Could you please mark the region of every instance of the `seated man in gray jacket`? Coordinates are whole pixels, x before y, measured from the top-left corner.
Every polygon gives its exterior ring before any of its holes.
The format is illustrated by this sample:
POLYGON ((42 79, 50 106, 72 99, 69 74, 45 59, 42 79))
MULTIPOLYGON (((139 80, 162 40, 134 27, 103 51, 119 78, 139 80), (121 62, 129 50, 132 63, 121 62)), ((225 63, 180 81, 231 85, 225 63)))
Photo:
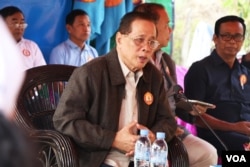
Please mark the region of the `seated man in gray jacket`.
POLYGON ((157 32, 155 22, 150 15, 136 12, 127 13, 122 19, 116 36, 116 48, 104 56, 94 59, 75 70, 70 79, 63 93, 53 118, 55 128, 59 131, 71 137, 76 143, 78 147, 81 167, 117 166, 126 167, 130 164, 130 160, 134 153, 135 143, 139 136, 137 132, 141 129, 148 129, 151 142, 155 141, 155 135, 157 131, 166 132, 166 141, 171 140, 175 133, 177 127, 175 119, 170 108, 164 87, 164 83, 161 72, 155 68, 153 64, 149 62, 154 51, 160 43, 156 40, 157 32))

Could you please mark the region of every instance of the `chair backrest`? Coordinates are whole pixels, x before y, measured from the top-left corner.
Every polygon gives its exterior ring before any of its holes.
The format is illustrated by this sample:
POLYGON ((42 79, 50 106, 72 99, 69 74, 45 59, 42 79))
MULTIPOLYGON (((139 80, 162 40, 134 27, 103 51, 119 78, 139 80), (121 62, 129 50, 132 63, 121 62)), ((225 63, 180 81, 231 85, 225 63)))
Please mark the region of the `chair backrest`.
POLYGON ((19 94, 16 105, 15 116, 14 114, 17 124, 25 128, 40 129, 54 129, 52 118, 62 92, 68 81, 72 73, 76 67, 75 66, 61 65, 44 65, 27 70, 26 76, 22 87, 19 94))

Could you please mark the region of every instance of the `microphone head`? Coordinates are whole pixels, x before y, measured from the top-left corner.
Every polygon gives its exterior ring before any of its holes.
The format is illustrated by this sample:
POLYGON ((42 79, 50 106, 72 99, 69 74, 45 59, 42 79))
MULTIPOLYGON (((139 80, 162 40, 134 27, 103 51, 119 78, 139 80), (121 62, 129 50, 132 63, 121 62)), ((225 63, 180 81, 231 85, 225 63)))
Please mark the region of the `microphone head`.
POLYGON ((185 95, 183 89, 180 85, 176 85, 173 87, 173 91, 176 93, 174 93, 174 97, 176 104, 176 108, 179 108, 188 112, 191 111, 192 111, 192 106, 188 101, 188 100, 185 95))
POLYGON ((179 85, 175 85, 173 88, 174 94, 174 98, 176 103, 183 100, 186 100, 186 98, 184 94, 183 88, 179 85))
POLYGON ((174 85, 173 89, 176 95, 177 94, 184 94, 183 88, 179 85, 177 84, 178 85, 174 85))

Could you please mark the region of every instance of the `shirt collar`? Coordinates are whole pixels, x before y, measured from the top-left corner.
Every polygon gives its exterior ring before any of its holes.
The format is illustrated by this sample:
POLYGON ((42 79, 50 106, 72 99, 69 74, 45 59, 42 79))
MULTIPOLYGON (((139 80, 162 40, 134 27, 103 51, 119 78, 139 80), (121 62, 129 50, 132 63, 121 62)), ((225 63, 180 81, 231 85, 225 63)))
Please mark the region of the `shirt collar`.
POLYGON ((118 59, 121 66, 122 71, 125 78, 129 73, 130 71, 126 65, 124 64, 119 55, 118 54, 118 59))
POLYGON ((155 65, 158 69, 161 69, 161 62, 163 51, 161 50, 159 50, 154 53, 155 55, 155 59, 154 61, 152 57, 150 60, 150 62, 155 65))
POLYGON ((155 52, 155 62, 152 58, 150 59, 153 64, 155 64, 156 62, 156 64, 160 63, 162 57, 163 51, 161 50, 159 50, 155 52))
POLYGON ((22 43, 24 40, 24 38, 22 36, 19 42, 16 43, 18 44, 22 43))
MULTIPOLYGON (((217 65, 226 64, 222 58, 220 57, 216 51, 216 49, 214 49, 211 54, 212 57, 215 65, 217 65)), ((239 64, 238 60, 235 58, 234 66, 239 64)))
MULTIPOLYGON (((129 73, 133 71, 130 71, 126 65, 124 64, 119 55, 118 54, 118 59, 121 66, 122 71, 125 78, 127 77, 129 73)), ((137 79, 135 80, 137 80, 143 75, 143 71, 141 70, 137 71, 135 74, 137 79)))
MULTIPOLYGON (((82 49, 78 47, 72 40, 68 39, 67 38, 66 42, 71 48, 75 48, 82 49)), ((83 50, 89 51, 90 50, 90 46, 88 45, 84 42, 82 43, 85 43, 85 46, 83 50)))

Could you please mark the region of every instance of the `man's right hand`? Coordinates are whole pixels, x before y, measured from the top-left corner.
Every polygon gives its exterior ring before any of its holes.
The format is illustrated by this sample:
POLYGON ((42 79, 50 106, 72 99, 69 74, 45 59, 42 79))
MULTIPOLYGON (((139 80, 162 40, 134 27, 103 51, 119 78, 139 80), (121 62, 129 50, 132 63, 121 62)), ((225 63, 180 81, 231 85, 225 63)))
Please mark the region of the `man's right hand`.
POLYGON ((245 135, 250 136, 250 122, 244 121, 240 121, 242 122, 238 122, 234 123, 233 127, 234 125, 234 131, 241 133, 245 135))
POLYGON ((198 104, 192 104, 194 109, 197 111, 190 111, 189 113, 194 116, 198 116, 197 110, 201 116, 203 114, 206 113, 207 109, 213 109, 217 107, 215 105, 211 107, 206 106, 198 104))
POLYGON ((120 150, 121 151, 125 153, 126 153, 127 156, 132 156, 134 152, 135 143, 139 137, 138 135, 133 134, 134 129, 136 128, 137 122, 134 121, 129 124, 116 133, 115 139, 114 140, 112 146, 113 147, 120 150))

